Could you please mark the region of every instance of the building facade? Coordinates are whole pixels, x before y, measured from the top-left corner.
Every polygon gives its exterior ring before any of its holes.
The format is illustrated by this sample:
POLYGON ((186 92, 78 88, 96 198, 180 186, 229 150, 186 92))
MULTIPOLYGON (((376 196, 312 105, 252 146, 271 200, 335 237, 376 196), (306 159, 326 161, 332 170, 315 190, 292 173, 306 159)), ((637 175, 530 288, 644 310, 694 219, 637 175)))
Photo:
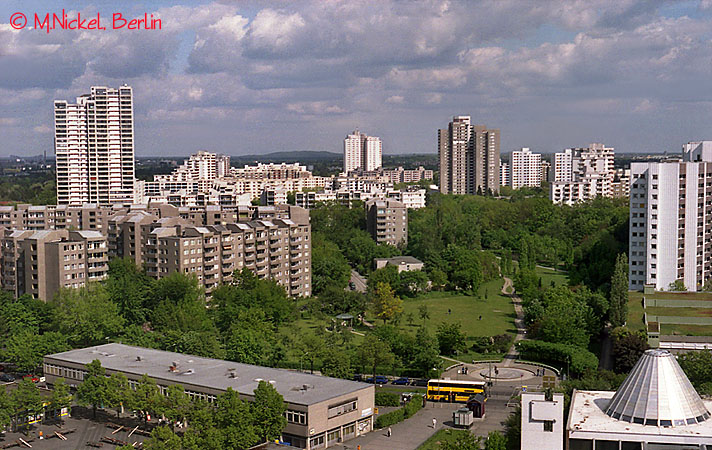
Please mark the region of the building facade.
POLYGON ((669 290, 674 282, 681 281, 688 291, 701 291, 712 275, 712 227, 710 220, 712 213, 712 147, 712 141, 689 142, 683 146, 683 161, 631 163, 630 198, 629 257, 629 286, 631 290, 642 290, 647 284, 658 290, 669 290))
POLYGON ((408 230, 407 209, 403 203, 393 200, 384 200, 372 199, 365 203, 367 223, 367 229, 376 242, 389 244, 395 246, 406 246, 408 237, 408 230))
POLYGON ((379 137, 369 136, 356 130, 345 137, 344 144, 344 155, 343 170, 345 174, 357 170, 372 171, 382 167, 382 142, 379 137))
POLYGON ((614 149, 606 147, 600 143, 592 143, 586 148, 579 148, 567 149, 563 152, 554 154, 553 176, 550 186, 550 200, 555 203, 563 203, 570 204, 590 200, 599 196, 608 197, 613 197, 613 184, 616 173, 614 166, 614 149))
POLYGON ((564 432, 564 395, 560 393, 553 393, 549 399, 544 392, 522 392, 521 397, 521 450, 537 449, 558 450, 564 450, 564 441, 561 437, 564 432))
POLYGON ((498 129, 489 129, 483 125, 472 125, 470 116, 454 116, 447 129, 438 129, 438 150, 440 177, 440 189, 441 193, 464 194, 481 194, 489 192, 498 193, 500 185, 500 133, 498 129))
POLYGON ((90 94, 78 97, 76 103, 72 104, 64 100, 55 100, 54 107, 57 202, 60 205, 81 205, 87 203, 106 205, 132 203, 134 199, 134 180, 135 174, 134 145, 133 97, 131 87, 124 85, 117 89, 104 87, 92 86, 90 94))
POLYGON ((520 150, 512 152, 511 163, 511 188, 516 189, 523 187, 540 187, 542 182, 541 175, 541 154, 531 152, 529 148, 523 148, 520 150))
POLYGON ((135 390, 144 373, 155 380, 161 392, 165 393, 170 385, 181 385, 190 399, 200 399, 214 405, 218 397, 230 388, 236 391, 242 400, 250 401, 254 400, 254 392, 261 380, 270 383, 283 398, 287 409, 285 413, 287 424, 282 434, 282 440, 293 447, 307 449, 327 448, 369 432, 373 429, 373 418, 375 411, 374 385, 364 383, 297 372, 187 355, 176 353, 112 343, 45 356, 43 360, 44 373, 48 384, 52 385, 62 376, 72 388, 80 385, 87 373, 87 365, 94 360, 99 360, 108 377, 116 372, 126 376, 130 387, 135 390))
POLYGON ((500 162, 500 185, 503 186, 509 186, 510 182, 510 167, 508 163, 501 161, 500 162))
POLYGON ((28 294, 35 298, 50 301, 61 288, 77 288, 85 286, 87 282, 104 280, 108 272, 108 251, 106 237, 96 230, 70 231, 65 229, 33 231, 29 230, 4 230, 0 238, 0 261, 2 288, 13 293, 17 297, 28 294))

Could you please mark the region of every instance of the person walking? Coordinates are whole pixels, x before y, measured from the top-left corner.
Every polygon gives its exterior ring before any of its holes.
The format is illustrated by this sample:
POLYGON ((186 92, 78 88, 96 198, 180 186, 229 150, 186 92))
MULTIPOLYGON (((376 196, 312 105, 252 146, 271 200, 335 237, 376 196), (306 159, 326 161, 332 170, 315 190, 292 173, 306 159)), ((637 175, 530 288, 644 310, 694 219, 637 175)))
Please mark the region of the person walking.
POLYGON ((434 418, 432 420, 432 424, 434 430, 436 427, 437 422, 436 418, 434 418))
POLYGON ((387 436, 390 438, 392 435, 392 430, 390 426, 389 425, 387 432, 387 436))

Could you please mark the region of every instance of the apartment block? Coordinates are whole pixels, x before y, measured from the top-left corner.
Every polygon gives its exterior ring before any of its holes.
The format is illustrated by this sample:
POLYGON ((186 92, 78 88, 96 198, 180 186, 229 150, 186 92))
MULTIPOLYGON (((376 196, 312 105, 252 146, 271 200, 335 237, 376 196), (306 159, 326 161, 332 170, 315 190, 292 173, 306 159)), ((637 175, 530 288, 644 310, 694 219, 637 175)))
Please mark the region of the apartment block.
POLYGON ((346 175, 352 171, 359 170, 372 171, 378 169, 382 166, 382 142, 379 137, 369 136, 356 130, 352 133, 347 135, 344 141, 344 153, 343 170, 346 175))
POLYGON ((408 217, 407 209, 403 203, 391 199, 386 200, 372 199, 365 203, 367 222, 367 230, 378 243, 384 243, 396 246, 403 246, 407 244, 408 232, 408 217))
POLYGON ((410 170, 400 167, 393 169, 381 169, 375 172, 376 174, 388 177, 391 183, 395 184, 402 183, 409 183, 418 182, 422 180, 432 180, 434 176, 433 170, 426 169, 420 165, 418 168, 410 170))
POLYGON ((618 198, 628 198, 630 194, 630 180, 631 172, 629 168, 627 169, 620 168, 615 170, 615 175, 613 180, 611 184, 611 193, 613 197, 618 198))
POLYGON ((204 286, 208 294, 220 284, 232 282, 233 271, 247 268, 259 277, 274 279, 292 296, 311 296, 311 232, 308 211, 298 207, 286 205, 245 209, 223 209, 219 207, 195 208, 174 208, 163 204, 160 208, 118 214, 109 221, 108 245, 112 256, 130 257, 152 277, 161 278, 177 271, 195 275, 204 286))
POLYGON ((511 157, 511 188, 516 189, 523 187, 541 187, 541 154, 531 152, 529 148, 522 148, 521 150, 513 151, 511 157))
POLYGON ((85 204, 80 206, 60 205, 39 205, 20 204, 13 206, 0 206, 0 226, 7 228, 26 230, 50 230, 54 229, 89 230, 106 230, 108 218, 119 209, 112 207, 101 207, 95 204, 85 204))
POLYGON ((91 93, 78 97, 75 104, 62 100, 55 100, 54 105, 57 202, 60 205, 81 205, 87 203, 106 205, 132 203, 134 199, 134 183, 135 173, 134 150, 133 99, 131 86, 123 85, 117 89, 97 86, 91 87, 91 93))
POLYGON ((46 301, 51 300, 60 288, 76 288, 84 286, 87 282, 103 280, 108 273, 108 257, 107 240, 100 232, 93 230, 74 231, 64 230, 44 230, 40 231, 22 230, 4 230, 0 243, 2 250, 0 261, 2 269, 2 288, 19 296, 26 294, 46 301))
POLYGON ((547 183, 551 181, 551 170, 552 166, 550 162, 542 159, 541 164, 541 176, 542 182, 547 182, 547 183))
POLYGON ((550 185, 550 199, 555 203, 564 203, 571 204, 589 200, 600 196, 613 197, 613 182, 615 177, 614 160, 614 149, 606 147, 600 143, 594 143, 585 148, 579 148, 567 149, 563 152, 554 155, 554 161, 552 181, 550 185))
POLYGON ((701 291, 712 275, 712 163, 712 140, 683 144, 682 161, 631 163, 629 249, 629 286, 631 290, 642 290, 647 285, 659 290, 668 290, 675 281, 682 281, 688 291, 701 291))
POLYGON ((495 193, 499 192, 500 182, 500 133, 498 129, 489 129, 483 125, 472 125, 470 116, 454 116, 447 129, 439 129, 438 134, 438 147, 440 178, 440 192, 445 193, 460 194, 495 193))
POLYGON ((501 161, 500 162, 500 185, 503 186, 508 186, 510 183, 510 167, 508 163, 501 161))

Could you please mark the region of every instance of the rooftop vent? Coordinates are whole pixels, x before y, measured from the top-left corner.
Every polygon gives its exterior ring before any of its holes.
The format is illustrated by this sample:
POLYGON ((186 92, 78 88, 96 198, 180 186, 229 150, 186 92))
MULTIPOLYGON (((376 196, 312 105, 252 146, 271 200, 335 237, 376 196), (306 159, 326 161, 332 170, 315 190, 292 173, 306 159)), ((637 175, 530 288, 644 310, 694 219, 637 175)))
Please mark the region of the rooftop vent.
POLYGON ((708 419, 710 415, 700 397, 672 354, 666 350, 652 349, 644 353, 613 397, 606 410, 606 414, 618 420, 636 424, 664 427, 676 427, 700 423, 708 419))
POLYGON ((190 368, 188 369, 181 374, 183 375, 191 375, 195 373, 194 369, 190 368))
POLYGON ((140 356, 136 356, 136 361, 142 361, 142 357, 140 356))
POLYGON ((231 378, 237 378, 237 372, 235 368, 230 368, 228 371, 228 377, 231 378))

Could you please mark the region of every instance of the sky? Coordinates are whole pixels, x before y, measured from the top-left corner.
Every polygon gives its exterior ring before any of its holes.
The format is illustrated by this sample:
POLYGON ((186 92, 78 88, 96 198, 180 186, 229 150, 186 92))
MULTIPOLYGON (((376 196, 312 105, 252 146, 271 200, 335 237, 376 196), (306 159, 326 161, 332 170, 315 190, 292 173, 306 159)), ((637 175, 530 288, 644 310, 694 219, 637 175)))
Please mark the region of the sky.
POLYGON ((683 142, 712 139, 712 1, 622 0, 289 0, 141 1, 3 0, 0 4, 0 156, 53 154, 53 99, 73 100, 94 85, 117 87, 127 82, 134 90, 136 156, 185 156, 200 150, 236 155, 298 150, 342 151, 344 136, 356 128, 382 138, 384 154, 436 153, 437 129, 446 127, 453 115, 471 114, 473 122, 501 129, 501 153, 524 147, 547 153, 600 141, 620 152, 679 152, 683 142), (61 13, 64 8, 69 17, 102 15, 102 24, 111 29, 111 14, 120 13, 127 18, 153 14, 162 21, 162 30, 40 30, 32 28, 34 14, 61 13), (10 17, 19 11, 30 19, 27 28, 13 30, 10 17))

